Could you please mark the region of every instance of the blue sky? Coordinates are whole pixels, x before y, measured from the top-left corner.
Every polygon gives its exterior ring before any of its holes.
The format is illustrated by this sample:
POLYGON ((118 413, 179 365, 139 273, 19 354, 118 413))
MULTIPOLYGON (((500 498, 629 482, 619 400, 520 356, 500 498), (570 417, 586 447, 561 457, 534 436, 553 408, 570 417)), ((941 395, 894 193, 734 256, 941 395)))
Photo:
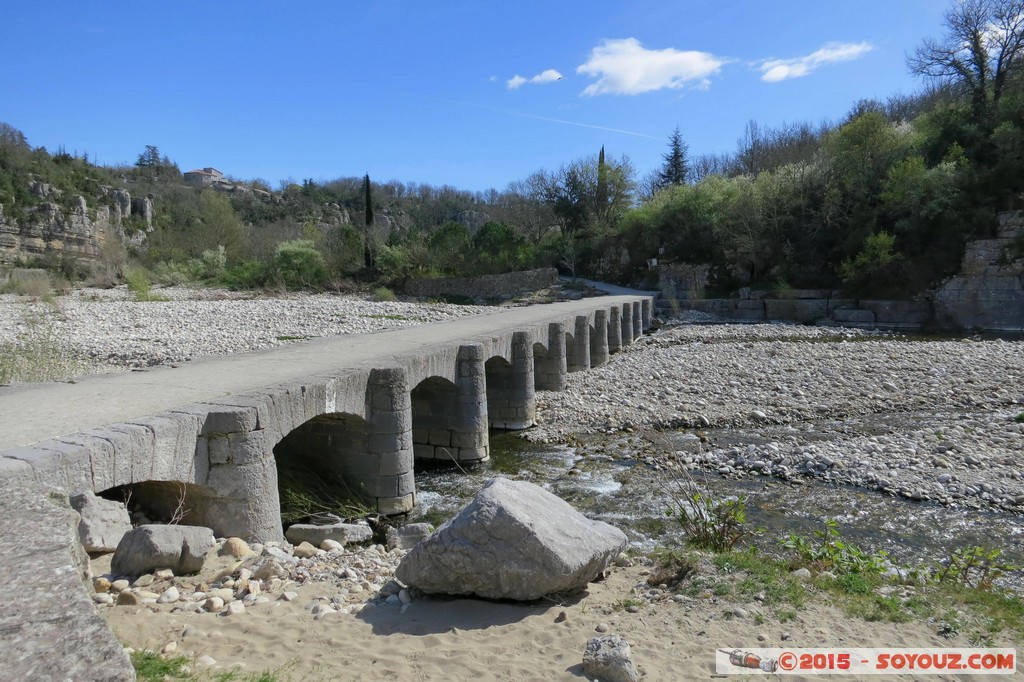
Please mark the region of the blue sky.
POLYGON ((156 146, 186 170, 211 165, 236 178, 264 178, 276 187, 281 180, 370 175, 376 181, 420 182, 472 190, 498 189, 541 168, 549 170, 604 147, 610 156, 628 155, 641 176, 659 165, 669 134, 678 125, 693 154, 732 152, 748 120, 770 127, 785 122, 839 120, 858 99, 915 92, 922 84, 906 72, 905 57, 924 37, 942 35, 942 16, 951 0, 661 0, 625 0, 489 2, 485 0, 398 0, 253 2, 8 2, 3 12, 5 59, 0 60, 0 119, 23 131, 33 145, 84 152, 103 164, 132 163, 148 143, 156 146))

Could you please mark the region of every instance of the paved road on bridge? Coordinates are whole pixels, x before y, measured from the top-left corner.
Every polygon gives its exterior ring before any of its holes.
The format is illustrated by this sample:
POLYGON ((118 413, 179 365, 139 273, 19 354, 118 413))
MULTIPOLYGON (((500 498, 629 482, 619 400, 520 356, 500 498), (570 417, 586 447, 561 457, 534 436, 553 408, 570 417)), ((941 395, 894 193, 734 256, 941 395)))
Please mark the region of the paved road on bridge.
POLYGON ((87 376, 75 382, 0 386, 0 452, 104 425, 129 421, 181 406, 294 381, 312 375, 337 373, 348 368, 390 366, 388 359, 438 345, 461 343, 511 330, 568 318, 605 306, 609 307, 637 300, 635 296, 612 296, 524 307, 501 308, 465 318, 381 332, 324 338, 259 352, 196 359, 174 367, 160 367, 134 372, 87 376))

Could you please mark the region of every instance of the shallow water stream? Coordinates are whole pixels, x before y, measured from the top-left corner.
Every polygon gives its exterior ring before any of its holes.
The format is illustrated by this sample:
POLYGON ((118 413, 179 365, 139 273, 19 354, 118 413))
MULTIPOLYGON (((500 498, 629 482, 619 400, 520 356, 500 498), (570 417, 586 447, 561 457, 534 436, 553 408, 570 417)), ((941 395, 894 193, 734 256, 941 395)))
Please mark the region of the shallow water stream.
MULTIPOLYGON (((778 540, 791 533, 808 534, 823 527, 824 519, 835 518, 842 536, 866 551, 886 550, 898 566, 914 566, 924 563, 933 564, 949 556, 951 548, 980 545, 1002 549, 1004 559, 1017 565, 1024 564, 1024 524, 1021 515, 998 511, 948 507, 932 502, 916 502, 853 486, 832 485, 812 479, 800 479, 800 485, 766 477, 749 477, 735 481, 710 472, 694 471, 689 474, 700 485, 720 496, 746 495, 749 524, 763 531, 753 542, 763 550, 778 550, 778 540)), ((665 514, 679 488, 679 475, 650 465, 639 456, 632 457, 627 444, 605 439, 605 451, 582 456, 575 447, 530 444, 511 434, 492 434, 490 462, 465 470, 454 468, 428 468, 417 470, 418 504, 414 519, 438 523, 450 517, 471 499, 486 479, 496 476, 532 481, 563 498, 590 517, 608 522, 626 531, 632 545, 640 550, 683 542, 680 526, 665 514)), ((725 430, 715 433, 719 440, 743 442, 752 434, 725 430)), ((677 446, 696 439, 692 434, 678 433, 671 436, 677 446)), ((1024 583, 1019 571, 1007 581, 1019 589, 1024 583)))

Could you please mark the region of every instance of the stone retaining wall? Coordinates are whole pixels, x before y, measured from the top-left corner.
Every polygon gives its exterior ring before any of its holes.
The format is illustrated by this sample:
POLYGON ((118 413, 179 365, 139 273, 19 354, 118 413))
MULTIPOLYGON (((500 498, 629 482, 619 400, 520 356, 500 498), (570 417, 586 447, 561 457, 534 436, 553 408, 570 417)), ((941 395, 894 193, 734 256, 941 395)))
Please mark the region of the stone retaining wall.
POLYGON ((405 284, 405 294, 420 297, 434 297, 457 296, 469 299, 506 300, 523 293, 535 291, 549 287, 558 281, 557 270, 552 267, 534 270, 484 276, 460 278, 414 279, 405 284))

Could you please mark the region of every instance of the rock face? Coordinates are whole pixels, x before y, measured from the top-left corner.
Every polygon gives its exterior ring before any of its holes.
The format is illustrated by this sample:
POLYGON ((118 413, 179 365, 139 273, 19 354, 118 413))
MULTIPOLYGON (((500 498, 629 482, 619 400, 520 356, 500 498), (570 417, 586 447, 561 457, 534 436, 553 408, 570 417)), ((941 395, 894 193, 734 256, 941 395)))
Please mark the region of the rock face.
POLYGON ((627 544, 627 538, 621 531, 605 523, 588 519, 558 497, 528 482, 494 479, 486 484, 471 503, 429 537, 416 545, 396 568, 395 577, 407 585, 429 593, 477 596, 494 599, 533 600, 552 593, 579 591, 602 573, 627 544))
POLYGON ((115 550, 125 534, 131 530, 131 521, 127 510, 123 504, 101 498, 90 492, 86 492, 70 497, 71 506, 80 514, 81 518, 78 528, 80 540, 86 552, 110 552, 115 550))
POLYGON ((136 680, 136 676, 126 653, 94 606, 87 586, 88 560, 78 540, 78 516, 69 508, 67 498, 60 491, 11 476, 0 476, 0 533, 6 550, 0 554, 0 573, 9 592, 0 611, 0 678, 7 680, 92 680, 108 682, 136 680))
POLYGON ((177 576, 201 571, 207 552, 214 547, 213 533, 209 528, 194 526, 166 525, 144 525, 127 532, 118 545, 111 562, 111 572, 121 575, 136 576, 162 569, 171 569, 177 576))
POLYGON ((618 635, 609 635, 588 640, 583 658, 583 669, 588 678, 592 677, 603 682, 636 682, 639 678, 639 674, 631 659, 631 651, 628 642, 622 637, 618 635))

